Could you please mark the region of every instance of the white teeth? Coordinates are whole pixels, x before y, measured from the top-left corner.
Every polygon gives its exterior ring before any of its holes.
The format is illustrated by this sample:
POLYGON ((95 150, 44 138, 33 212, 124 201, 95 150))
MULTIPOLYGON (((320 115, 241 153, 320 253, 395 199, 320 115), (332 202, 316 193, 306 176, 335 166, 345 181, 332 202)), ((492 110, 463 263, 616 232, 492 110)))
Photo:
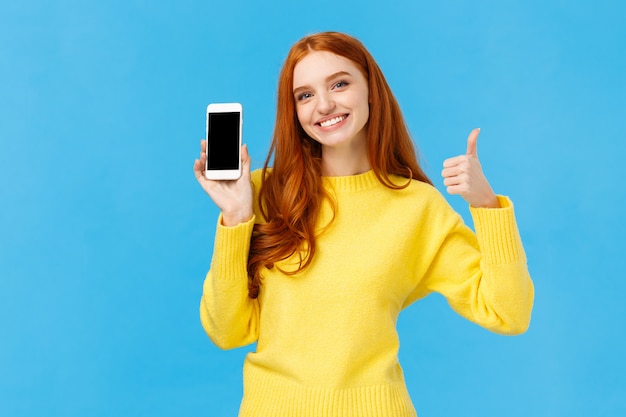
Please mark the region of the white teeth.
POLYGON ((328 127, 336 124, 342 121, 347 117, 345 116, 340 116, 325 121, 320 123, 321 126, 324 127, 328 127))

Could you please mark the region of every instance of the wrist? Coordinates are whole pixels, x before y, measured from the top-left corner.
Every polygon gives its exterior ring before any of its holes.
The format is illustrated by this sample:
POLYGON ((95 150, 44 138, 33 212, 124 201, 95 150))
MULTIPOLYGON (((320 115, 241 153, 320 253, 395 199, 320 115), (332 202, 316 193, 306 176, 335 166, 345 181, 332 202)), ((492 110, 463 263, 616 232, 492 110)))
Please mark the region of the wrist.
POLYGON ((222 220, 221 222, 223 226, 229 227, 233 227, 238 225, 244 223, 248 222, 252 217, 252 213, 243 212, 233 213, 226 213, 222 212, 222 220))
POLYGON ((501 206, 500 202, 498 198, 494 193, 493 196, 486 198, 482 201, 475 205, 474 204, 470 204, 472 207, 477 208, 484 208, 488 209, 493 208, 501 208, 501 206))
POLYGON ((486 208, 501 208, 501 204, 500 204, 499 200, 495 194, 494 194, 493 198, 490 200, 486 206, 486 208))

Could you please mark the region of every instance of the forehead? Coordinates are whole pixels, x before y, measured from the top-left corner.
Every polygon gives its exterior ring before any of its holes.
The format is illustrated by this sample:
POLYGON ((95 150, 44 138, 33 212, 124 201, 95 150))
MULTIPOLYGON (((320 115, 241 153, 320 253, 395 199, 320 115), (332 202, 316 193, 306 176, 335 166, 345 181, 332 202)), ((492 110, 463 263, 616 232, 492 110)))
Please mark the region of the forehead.
POLYGON ((357 65, 351 60, 327 51, 312 51, 299 61, 294 68, 293 77, 293 81, 294 87, 307 84, 323 81, 330 75, 340 72, 347 72, 354 76, 362 76, 361 72, 357 65))

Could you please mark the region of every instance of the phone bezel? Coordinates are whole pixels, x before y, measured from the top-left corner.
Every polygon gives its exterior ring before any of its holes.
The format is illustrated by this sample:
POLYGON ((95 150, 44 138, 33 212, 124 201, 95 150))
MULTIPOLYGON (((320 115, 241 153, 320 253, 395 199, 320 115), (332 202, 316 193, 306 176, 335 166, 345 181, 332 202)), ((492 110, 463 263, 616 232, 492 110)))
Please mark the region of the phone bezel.
POLYGON ((206 127, 205 136, 207 147, 207 160, 205 166, 205 178, 212 180, 235 180, 240 178, 242 173, 241 150, 242 140, 243 118, 243 111, 242 104, 234 102, 232 103, 212 103, 207 106, 206 113, 206 127), (238 169, 208 169, 208 152, 209 117, 211 113, 231 113, 234 112, 238 112, 239 116, 238 155, 238 169))

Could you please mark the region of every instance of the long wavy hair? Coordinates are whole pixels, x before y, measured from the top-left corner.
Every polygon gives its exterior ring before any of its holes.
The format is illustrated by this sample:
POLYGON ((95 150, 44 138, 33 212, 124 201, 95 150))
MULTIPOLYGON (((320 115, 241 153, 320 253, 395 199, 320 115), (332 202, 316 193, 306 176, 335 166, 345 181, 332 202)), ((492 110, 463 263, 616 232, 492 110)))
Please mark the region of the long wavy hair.
POLYGON ((296 64, 311 51, 327 51, 346 58, 354 62, 368 81, 369 86, 370 108, 367 130, 367 152, 370 165, 378 180, 384 185, 392 189, 404 188, 414 179, 432 184, 418 163, 415 148, 398 104, 378 65, 360 41, 346 34, 334 32, 324 32, 307 36, 293 45, 286 59, 278 80, 277 108, 275 128, 271 145, 262 173, 263 180, 258 195, 258 204, 265 222, 254 226, 248 260, 249 298, 257 298, 261 282, 261 269, 277 267, 276 263, 296 255, 300 257, 298 269, 283 272, 287 274, 295 274, 306 268, 312 260, 316 250, 316 230, 319 210, 323 201, 327 199, 336 213, 336 207, 332 198, 323 187, 321 170, 322 146, 306 134, 297 117, 293 89, 293 74, 296 64), (392 174, 408 179, 402 184, 398 184, 391 179, 392 174), (273 167, 268 169, 273 157, 273 167))

